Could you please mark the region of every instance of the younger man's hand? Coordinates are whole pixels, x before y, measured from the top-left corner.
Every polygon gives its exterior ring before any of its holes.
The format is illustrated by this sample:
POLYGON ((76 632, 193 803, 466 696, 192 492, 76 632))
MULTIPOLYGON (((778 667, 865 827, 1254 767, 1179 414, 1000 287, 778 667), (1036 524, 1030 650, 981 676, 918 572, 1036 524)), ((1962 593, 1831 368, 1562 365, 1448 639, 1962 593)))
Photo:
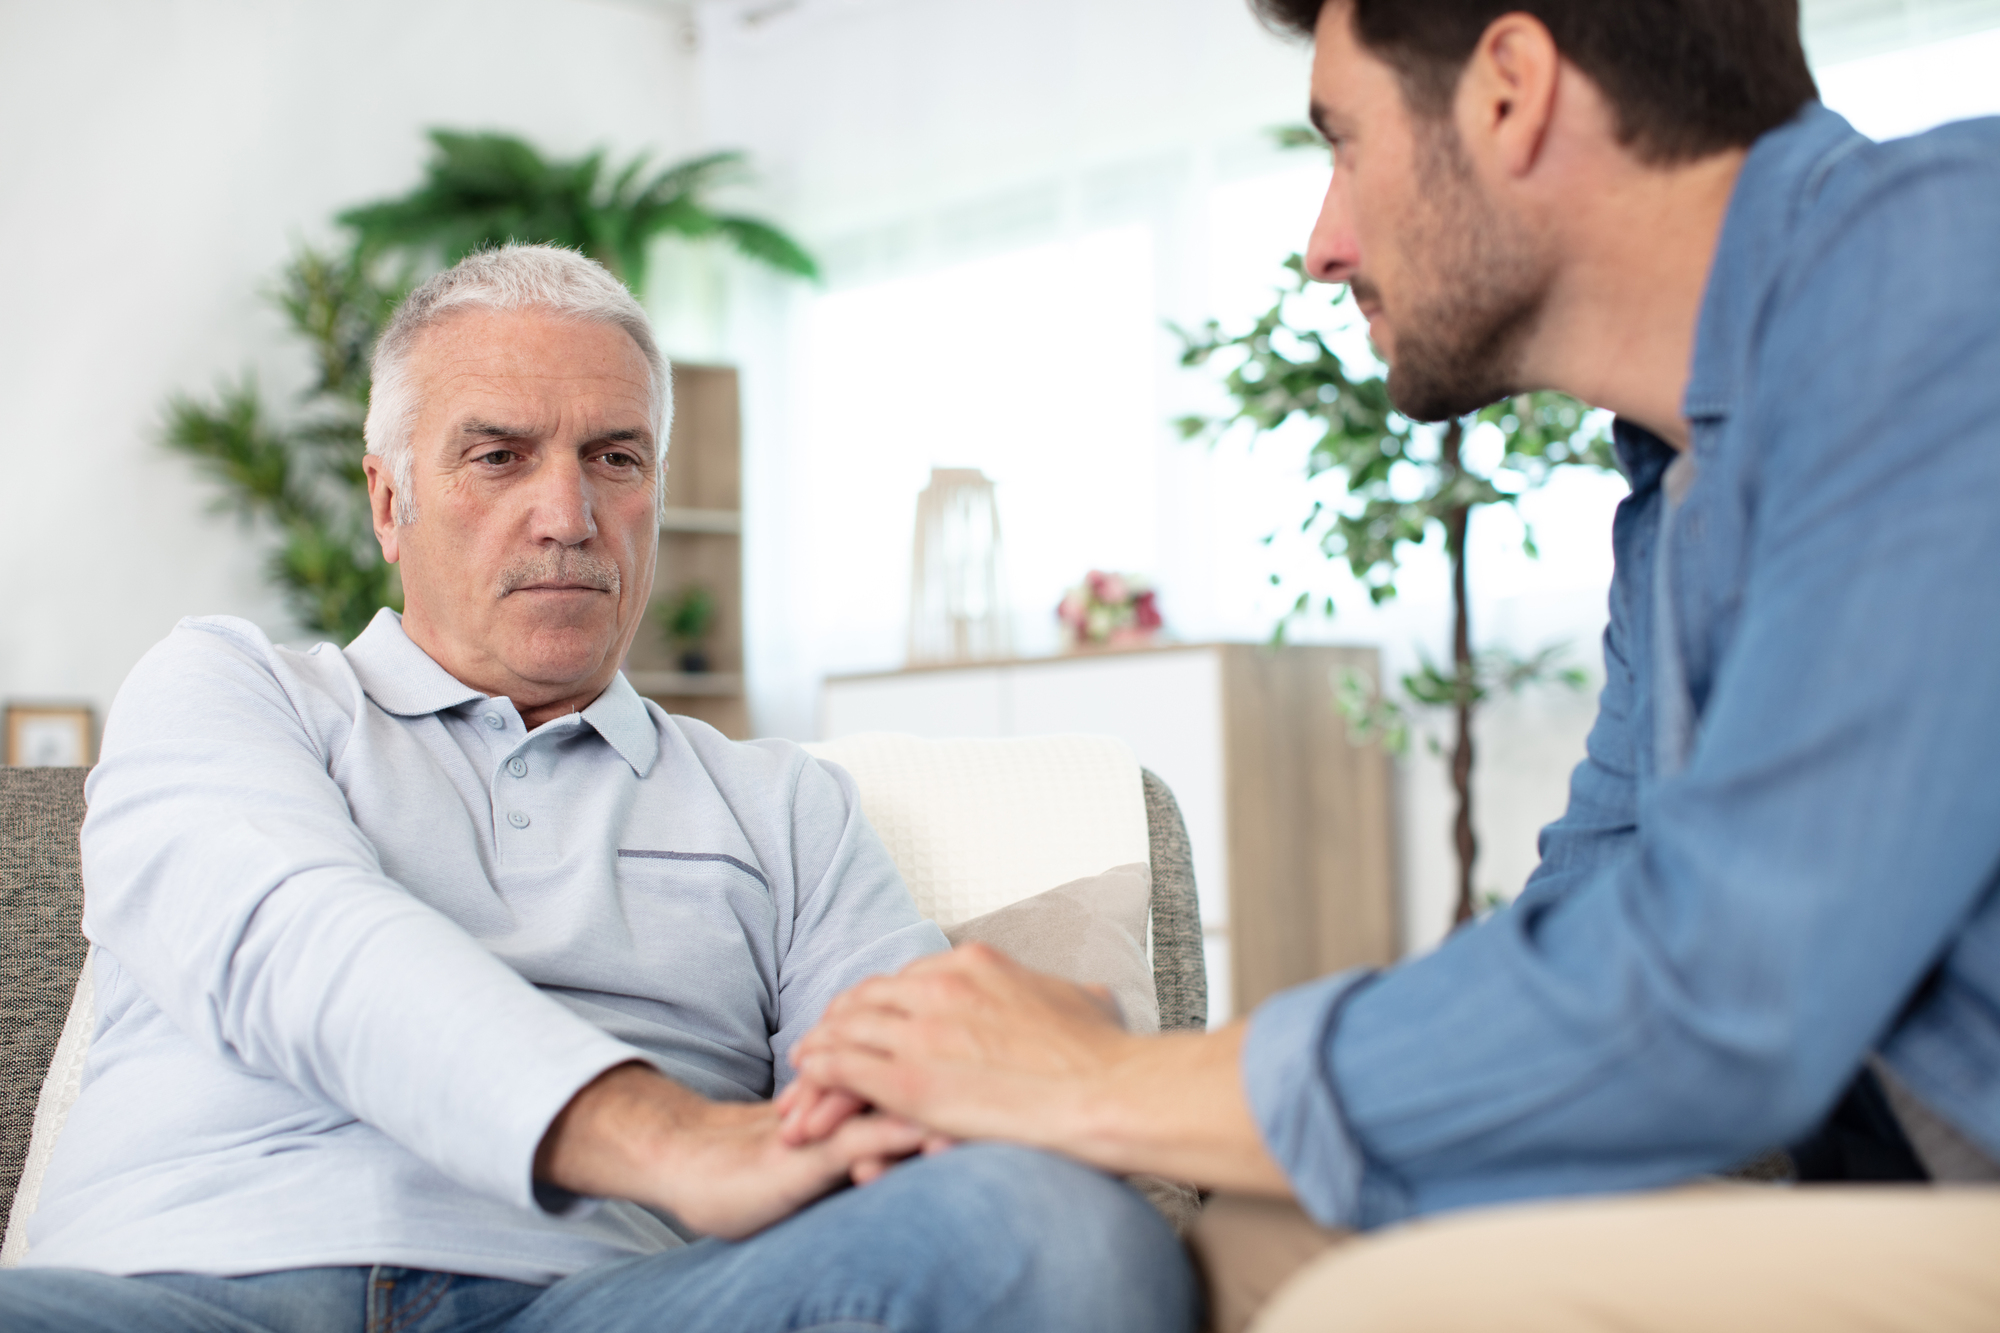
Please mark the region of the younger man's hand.
POLYGON ((852 1093, 825 1087, 809 1079, 796 1078, 771 1103, 780 1113, 780 1138, 789 1145, 796 1146, 820 1141, 853 1116, 863 1111, 867 1104, 852 1093))
POLYGON ((965 1137, 995 1137, 1065 1148, 1067 1122, 1139 1040, 1123 1032, 1104 988, 1081 987, 1028 969, 982 943, 916 961, 896 975, 866 980, 837 998, 791 1053, 801 1084, 837 1090, 923 1124, 936 1133, 965 1137))

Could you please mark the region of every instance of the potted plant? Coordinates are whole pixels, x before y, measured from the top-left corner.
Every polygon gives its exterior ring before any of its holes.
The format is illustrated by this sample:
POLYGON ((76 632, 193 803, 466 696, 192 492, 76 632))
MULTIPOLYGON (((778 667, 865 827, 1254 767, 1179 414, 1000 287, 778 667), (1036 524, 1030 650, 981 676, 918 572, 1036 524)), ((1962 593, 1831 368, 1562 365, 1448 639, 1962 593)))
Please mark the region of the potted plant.
POLYGON ((716 620, 717 604, 711 590, 699 585, 689 585, 674 597, 660 604, 657 612, 658 620, 670 643, 674 646, 678 668, 683 672, 696 674, 708 672, 712 667, 704 643, 716 620))

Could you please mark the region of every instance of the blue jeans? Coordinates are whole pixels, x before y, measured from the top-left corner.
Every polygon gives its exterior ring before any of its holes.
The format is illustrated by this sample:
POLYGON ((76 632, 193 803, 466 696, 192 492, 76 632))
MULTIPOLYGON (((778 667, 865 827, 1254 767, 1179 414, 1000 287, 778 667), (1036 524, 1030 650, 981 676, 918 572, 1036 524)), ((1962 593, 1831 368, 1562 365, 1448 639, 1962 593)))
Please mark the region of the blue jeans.
POLYGON ((901 1166, 873 1185, 841 1192, 743 1242, 701 1241, 684 1249, 601 1265, 546 1286, 389 1267, 304 1269, 229 1279, 176 1273, 123 1278, 79 1270, 26 1268, 0 1273, 0 1326, 8 1333, 648 1333, 790 1333, 795 1330, 920 1333, 1192 1332, 1198 1317, 1196 1287, 1185 1253, 1162 1218, 1127 1186, 1059 1157, 1005 1145, 970 1145, 901 1166))

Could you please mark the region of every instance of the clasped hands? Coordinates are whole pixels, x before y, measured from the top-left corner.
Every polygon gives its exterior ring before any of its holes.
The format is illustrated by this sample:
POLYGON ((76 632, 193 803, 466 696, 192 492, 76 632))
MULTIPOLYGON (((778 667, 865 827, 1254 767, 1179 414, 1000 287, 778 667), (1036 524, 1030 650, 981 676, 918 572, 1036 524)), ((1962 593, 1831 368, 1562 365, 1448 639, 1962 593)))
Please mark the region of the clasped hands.
MULTIPOLYGON (((1051 1150, 1115 1174, 1147 1173, 1210 1187, 1282 1197, 1291 1195, 1288 1179, 1268 1150, 1245 1090, 1240 1068, 1247 1027, 1240 1019, 1215 1031, 1132 1035, 1123 1029, 1108 990, 1079 986, 1032 970, 976 942, 911 964, 897 975, 866 980, 835 1000, 791 1054, 798 1078, 777 1101, 782 1141, 807 1148, 825 1142, 871 1117, 888 1115, 924 1134, 918 1150, 932 1150, 958 1139, 1002 1139, 1051 1150)), ((885 1155, 860 1166, 855 1179, 880 1175, 891 1159, 885 1155)))
MULTIPOLYGON (((865 980, 835 999, 790 1055, 798 1077, 777 1099, 783 1141, 796 1146, 821 1142, 858 1114, 889 1114, 925 1130, 921 1151, 934 1152, 964 1138, 999 1138, 1051 1148, 1071 1148, 1094 1081, 1116 1065, 1136 1040, 1123 1031, 1107 989, 1080 986, 1031 970, 982 943, 916 961, 897 974, 865 980)), ((886 1159, 859 1164, 854 1179, 863 1184, 888 1168, 886 1159)))
POLYGON ((1035 973, 982 944, 916 961, 898 974, 867 980, 836 999, 791 1054, 799 1077, 771 1103, 711 1102, 640 1063, 621 1065, 601 1074, 572 1099, 546 1133, 535 1158, 535 1177, 577 1194, 628 1199, 668 1210, 694 1229, 727 1238, 746 1236, 780 1220, 848 1180, 865 1185, 911 1154, 938 1151, 960 1138, 1003 1138, 1071 1151, 1095 1080, 1138 1041, 1121 1030, 1108 995, 1035 973))

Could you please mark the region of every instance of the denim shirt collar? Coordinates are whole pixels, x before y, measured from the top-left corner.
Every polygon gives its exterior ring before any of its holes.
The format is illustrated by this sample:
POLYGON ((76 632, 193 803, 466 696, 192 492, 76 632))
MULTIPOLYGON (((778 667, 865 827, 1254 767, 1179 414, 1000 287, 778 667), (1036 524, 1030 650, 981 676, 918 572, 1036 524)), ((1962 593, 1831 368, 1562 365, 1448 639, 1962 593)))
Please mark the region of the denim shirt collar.
MULTIPOLYGON (((343 652, 367 696, 386 711, 404 718, 437 713, 490 697, 456 679, 409 638, 397 613, 382 607, 366 629, 343 652)), ((579 714, 643 779, 658 757, 658 737, 644 701, 621 673, 579 714)))
POLYGON ((1805 104, 1789 123, 1760 137, 1749 150, 1728 205, 1702 302, 1683 411, 1689 423, 1713 423, 1729 416, 1749 378, 1748 360, 1757 332, 1757 307, 1768 297, 1777 269, 1786 259, 1796 221, 1838 159, 1869 142, 1836 113, 1816 101, 1805 104))

